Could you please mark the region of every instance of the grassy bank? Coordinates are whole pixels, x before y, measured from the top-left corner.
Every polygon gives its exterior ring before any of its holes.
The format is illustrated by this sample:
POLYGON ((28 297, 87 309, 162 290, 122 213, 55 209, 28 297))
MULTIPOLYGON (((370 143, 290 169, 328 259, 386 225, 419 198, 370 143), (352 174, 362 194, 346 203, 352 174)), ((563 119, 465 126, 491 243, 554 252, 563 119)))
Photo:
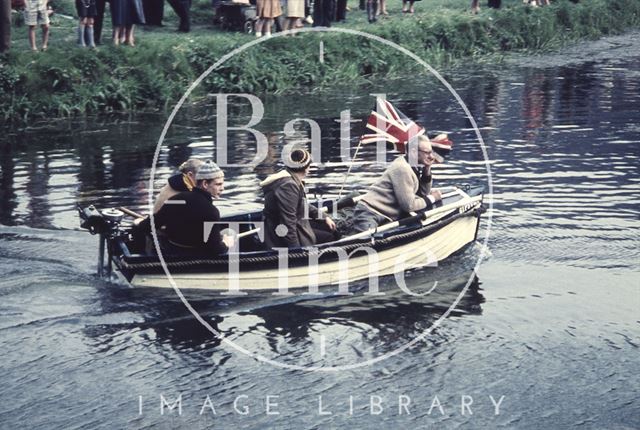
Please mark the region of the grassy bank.
MULTIPOLYGON (((208 23, 207 8, 200 4, 195 21, 202 23, 190 34, 175 34, 171 16, 163 29, 139 31, 136 48, 104 46, 95 51, 75 48, 73 41, 74 20, 60 18, 53 24, 51 48, 46 52, 33 53, 26 50, 26 29, 14 29, 14 39, 25 38, 16 41, 0 67, 0 118, 5 122, 121 111, 125 112, 163 110, 175 103, 192 81, 224 54, 255 38, 249 35, 215 30, 208 23)), ((541 51, 560 46, 568 41, 620 33, 640 25, 640 2, 636 0, 583 0, 577 4, 561 0, 548 7, 531 9, 520 2, 503 0, 503 9, 497 10, 483 9, 480 15, 470 15, 467 1, 456 0, 441 3, 419 2, 416 15, 400 14, 400 1, 390 3, 390 16, 373 25, 368 24, 353 1, 347 23, 338 26, 369 32, 400 44, 436 67, 458 59, 475 58, 497 53, 518 50, 541 51)), ((336 83, 355 84, 377 77, 405 76, 414 66, 396 51, 365 38, 349 35, 325 33, 273 38, 235 57, 209 76, 199 88, 196 95, 211 92, 284 92, 301 88, 322 88, 336 83), (318 61, 319 38, 324 42, 324 62, 318 61)))

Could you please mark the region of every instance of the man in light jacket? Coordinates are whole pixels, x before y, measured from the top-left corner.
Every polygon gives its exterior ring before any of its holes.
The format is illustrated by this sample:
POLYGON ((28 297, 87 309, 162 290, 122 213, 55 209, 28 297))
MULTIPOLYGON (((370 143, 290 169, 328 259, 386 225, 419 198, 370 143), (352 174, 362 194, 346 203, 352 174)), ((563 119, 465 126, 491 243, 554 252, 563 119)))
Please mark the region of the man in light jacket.
POLYGON ((418 137, 417 154, 417 159, 421 168, 412 167, 405 156, 400 156, 394 160, 376 183, 369 190, 356 206, 353 217, 353 232, 356 233, 369 230, 387 222, 397 220, 404 214, 425 209, 429 209, 438 201, 442 199, 442 193, 436 189, 431 190, 432 177, 430 169, 436 158, 430 141, 424 134, 418 137))

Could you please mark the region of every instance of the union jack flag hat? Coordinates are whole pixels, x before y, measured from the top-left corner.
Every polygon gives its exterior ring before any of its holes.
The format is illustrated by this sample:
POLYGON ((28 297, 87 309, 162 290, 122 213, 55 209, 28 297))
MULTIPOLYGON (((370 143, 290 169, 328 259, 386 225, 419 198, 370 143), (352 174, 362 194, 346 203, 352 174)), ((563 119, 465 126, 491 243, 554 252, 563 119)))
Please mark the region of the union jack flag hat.
POLYGON ((437 162, 442 163, 444 159, 451 151, 453 143, 448 137, 448 135, 443 133, 431 138, 430 139, 432 149, 436 155, 437 162))
MULTIPOLYGON (((394 145, 397 150, 402 153, 406 153, 407 144, 411 139, 415 139, 423 135, 428 139, 425 129, 410 119, 385 99, 377 98, 376 103, 376 110, 372 111, 367 121, 366 128, 374 133, 364 134, 361 138, 361 143, 370 143, 380 141, 386 141, 394 145)), ((444 157, 451 151, 452 143, 448 138, 446 134, 442 134, 430 139, 433 150, 438 156, 438 161, 442 162, 444 157)))

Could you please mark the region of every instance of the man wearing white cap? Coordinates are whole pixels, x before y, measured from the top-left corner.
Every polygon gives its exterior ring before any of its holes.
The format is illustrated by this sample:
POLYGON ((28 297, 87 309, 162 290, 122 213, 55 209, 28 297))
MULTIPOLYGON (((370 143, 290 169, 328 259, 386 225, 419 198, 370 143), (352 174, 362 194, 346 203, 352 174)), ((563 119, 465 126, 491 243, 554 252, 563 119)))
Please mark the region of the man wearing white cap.
POLYGON ((430 140, 422 134, 418 139, 418 144, 409 148, 417 153, 417 161, 422 170, 411 166, 405 156, 399 156, 389 166, 377 182, 373 184, 356 206, 353 216, 353 232, 357 233, 375 228, 379 225, 401 218, 402 214, 432 208, 434 204, 442 199, 442 195, 440 191, 431 187, 432 183, 431 167, 437 160, 430 140))
POLYGON ((233 246, 233 237, 220 235, 220 226, 214 225, 210 235, 205 243, 203 239, 204 223, 220 221, 220 212, 212 203, 212 198, 219 198, 224 190, 224 173, 213 161, 206 161, 198 170, 195 176, 196 186, 190 191, 179 193, 168 199, 154 217, 156 228, 164 231, 170 244, 168 247, 170 252, 178 252, 204 254, 221 254, 227 252, 229 248, 233 246))

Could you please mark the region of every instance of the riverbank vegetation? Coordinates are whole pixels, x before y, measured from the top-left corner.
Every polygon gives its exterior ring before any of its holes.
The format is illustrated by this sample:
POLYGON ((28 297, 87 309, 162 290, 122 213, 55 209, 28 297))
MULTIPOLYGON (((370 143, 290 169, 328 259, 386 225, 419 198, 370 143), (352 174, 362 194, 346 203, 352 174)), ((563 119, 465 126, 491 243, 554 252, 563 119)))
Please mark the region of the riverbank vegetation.
MULTIPOLYGON (((5 122, 24 122, 36 119, 116 112, 155 111, 170 108, 197 77, 224 55, 255 38, 247 34, 220 31, 210 24, 213 13, 207 9, 208 0, 195 5, 195 30, 188 34, 175 33, 171 16, 162 28, 139 30, 136 47, 102 45, 96 50, 77 48, 74 43, 74 20, 60 16, 53 22, 50 49, 44 53, 27 51, 25 28, 14 28, 14 44, 0 66, 0 118, 5 122)), ((537 51, 553 49, 573 40, 616 34, 640 26, 640 3, 636 0, 583 0, 577 3, 560 0, 547 7, 530 8, 515 0, 504 0, 500 10, 484 8, 478 16, 468 12, 470 2, 459 0, 416 3, 416 15, 401 14, 399 1, 388 8, 391 15, 370 26, 365 20, 365 13, 357 9, 357 2, 352 0, 347 22, 336 27, 364 31, 392 41, 406 48, 437 68, 462 59, 466 61, 511 51, 537 51)), ((361 36, 332 33, 307 33, 289 37, 274 37, 235 56, 207 77, 194 93, 195 97, 214 92, 282 93, 302 88, 322 88, 336 84, 353 85, 381 77, 405 76, 419 67, 391 48, 361 36), (323 43, 322 62, 319 57, 319 40, 323 43)), ((65 5, 57 11, 72 9, 65 5)))

